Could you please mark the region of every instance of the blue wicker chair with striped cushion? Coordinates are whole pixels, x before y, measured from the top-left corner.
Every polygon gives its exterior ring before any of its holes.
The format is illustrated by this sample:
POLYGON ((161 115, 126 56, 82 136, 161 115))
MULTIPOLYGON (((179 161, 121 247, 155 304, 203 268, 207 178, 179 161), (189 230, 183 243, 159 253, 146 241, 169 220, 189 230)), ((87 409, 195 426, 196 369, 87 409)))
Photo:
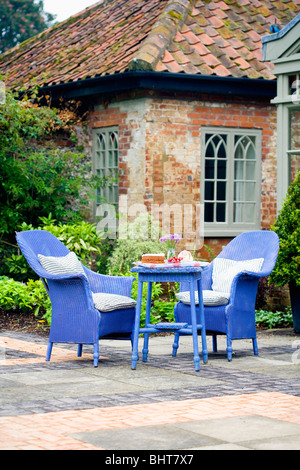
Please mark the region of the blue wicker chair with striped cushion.
POLYGON ((91 344, 95 347, 93 357, 95 368, 99 363, 99 339, 111 338, 132 340, 132 335, 135 313, 135 300, 131 299, 131 290, 134 277, 112 276, 103 275, 96 273, 82 265, 74 253, 70 252, 66 246, 52 234, 44 230, 32 230, 20 232, 16 234, 18 244, 29 265, 42 280, 51 300, 52 310, 51 324, 46 361, 50 360, 53 343, 73 343, 78 344, 78 356, 82 356, 82 344, 91 344))
MULTIPOLYGON (((258 355, 255 320, 255 305, 259 279, 268 275, 272 272, 277 259, 279 247, 279 239, 276 233, 271 231, 254 231, 243 233, 234 238, 209 265, 208 269, 203 272, 202 279, 203 297, 206 333, 213 336, 213 350, 217 352, 217 335, 223 334, 227 336, 227 359, 232 360, 232 340, 252 338, 254 355, 258 355)), ((176 322, 184 322, 191 323, 189 300, 187 294, 188 288, 182 283, 180 287, 180 291, 177 296, 179 301, 175 306, 174 314, 176 322)), ((176 332, 173 348, 173 356, 177 352, 179 336, 176 332)))

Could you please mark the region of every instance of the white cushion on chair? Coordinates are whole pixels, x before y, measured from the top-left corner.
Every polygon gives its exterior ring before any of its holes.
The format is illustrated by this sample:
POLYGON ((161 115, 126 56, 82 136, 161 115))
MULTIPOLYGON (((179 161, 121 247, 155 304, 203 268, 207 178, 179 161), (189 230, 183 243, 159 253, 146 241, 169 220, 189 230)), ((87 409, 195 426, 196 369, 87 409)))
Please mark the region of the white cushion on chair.
POLYGON ((66 256, 58 257, 46 256, 39 254, 38 255, 39 260, 44 269, 51 274, 57 275, 62 274, 71 274, 78 273, 85 274, 83 267, 79 260, 74 252, 69 252, 66 256))
POLYGON ((120 309, 132 308, 136 306, 136 301, 129 297, 116 294, 98 293, 92 293, 95 308, 103 312, 107 312, 120 309))
MULTIPOLYGON (((203 298, 203 302, 204 306, 216 306, 225 305, 229 303, 229 293, 219 292, 214 291, 210 290, 203 290, 202 292, 203 298)), ((177 299, 181 301, 183 303, 187 305, 190 305, 190 293, 191 292, 187 291, 185 292, 181 292, 176 294, 177 299)), ((195 295, 195 302, 197 306, 199 304, 198 293, 196 290, 195 295)))
POLYGON ((212 284, 212 288, 214 291, 218 291, 230 293, 231 285, 234 278, 238 273, 245 271, 259 272, 260 271, 264 261, 264 258, 258 258, 249 260, 239 261, 232 260, 223 258, 217 258, 213 261, 212 284))

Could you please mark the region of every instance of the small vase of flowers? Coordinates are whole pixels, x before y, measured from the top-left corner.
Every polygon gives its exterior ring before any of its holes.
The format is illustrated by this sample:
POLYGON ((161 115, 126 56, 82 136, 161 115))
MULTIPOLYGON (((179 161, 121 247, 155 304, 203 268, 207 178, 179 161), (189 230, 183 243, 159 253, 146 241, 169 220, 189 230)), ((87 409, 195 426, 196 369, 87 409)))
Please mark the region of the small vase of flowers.
POLYGON ((167 246, 167 261, 175 256, 175 247, 177 243, 181 240, 181 237, 177 234, 170 234, 166 236, 159 238, 160 242, 165 242, 167 246))

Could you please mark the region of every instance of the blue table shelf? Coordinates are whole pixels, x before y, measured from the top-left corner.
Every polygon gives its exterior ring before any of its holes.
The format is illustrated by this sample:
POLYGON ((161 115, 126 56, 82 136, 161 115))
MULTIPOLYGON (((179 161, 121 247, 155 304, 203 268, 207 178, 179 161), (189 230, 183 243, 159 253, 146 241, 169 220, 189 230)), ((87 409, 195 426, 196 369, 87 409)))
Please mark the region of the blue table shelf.
POLYGON ((176 331, 182 334, 187 334, 192 335, 193 341, 195 371, 200 371, 200 359, 198 343, 198 331, 201 330, 202 350, 202 354, 203 362, 206 363, 208 358, 203 302, 201 282, 201 274, 203 270, 207 268, 206 264, 196 263, 189 266, 186 265, 170 266, 170 264, 162 265, 137 265, 130 271, 138 274, 138 290, 134 331, 131 369, 136 369, 138 358, 138 342, 140 333, 144 335, 143 356, 143 361, 147 363, 149 336, 150 333, 155 333, 167 331, 176 331), (150 323, 151 300, 152 294, 152 286, 153 282, 188 282, 190 287, 191 315, 192 324, 182 323, 160 323, 155 325, 150 323), (144 329, 140 327, 140 321, 142 297, 143 286, 144 282, 148 283, 145 325, 144 329), (196 308, 199 308, 200 317, 200 324, 196 324, 196 308), (195 299, 195 292, 198 290, 199 306, 196 306, 195 299))

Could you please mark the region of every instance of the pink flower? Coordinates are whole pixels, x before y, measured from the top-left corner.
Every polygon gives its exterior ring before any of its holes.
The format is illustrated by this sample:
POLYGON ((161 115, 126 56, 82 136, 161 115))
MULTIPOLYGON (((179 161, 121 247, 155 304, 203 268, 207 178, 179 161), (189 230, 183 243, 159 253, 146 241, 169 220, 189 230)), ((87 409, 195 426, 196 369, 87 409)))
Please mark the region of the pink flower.
POLYGON ((167 242, 168 249, 169 248, 174 248, 176 243, 178 243, 181 239, 180 235, 176 234, 169 234, 169 235, 159 238, 160 242, 167 242))

